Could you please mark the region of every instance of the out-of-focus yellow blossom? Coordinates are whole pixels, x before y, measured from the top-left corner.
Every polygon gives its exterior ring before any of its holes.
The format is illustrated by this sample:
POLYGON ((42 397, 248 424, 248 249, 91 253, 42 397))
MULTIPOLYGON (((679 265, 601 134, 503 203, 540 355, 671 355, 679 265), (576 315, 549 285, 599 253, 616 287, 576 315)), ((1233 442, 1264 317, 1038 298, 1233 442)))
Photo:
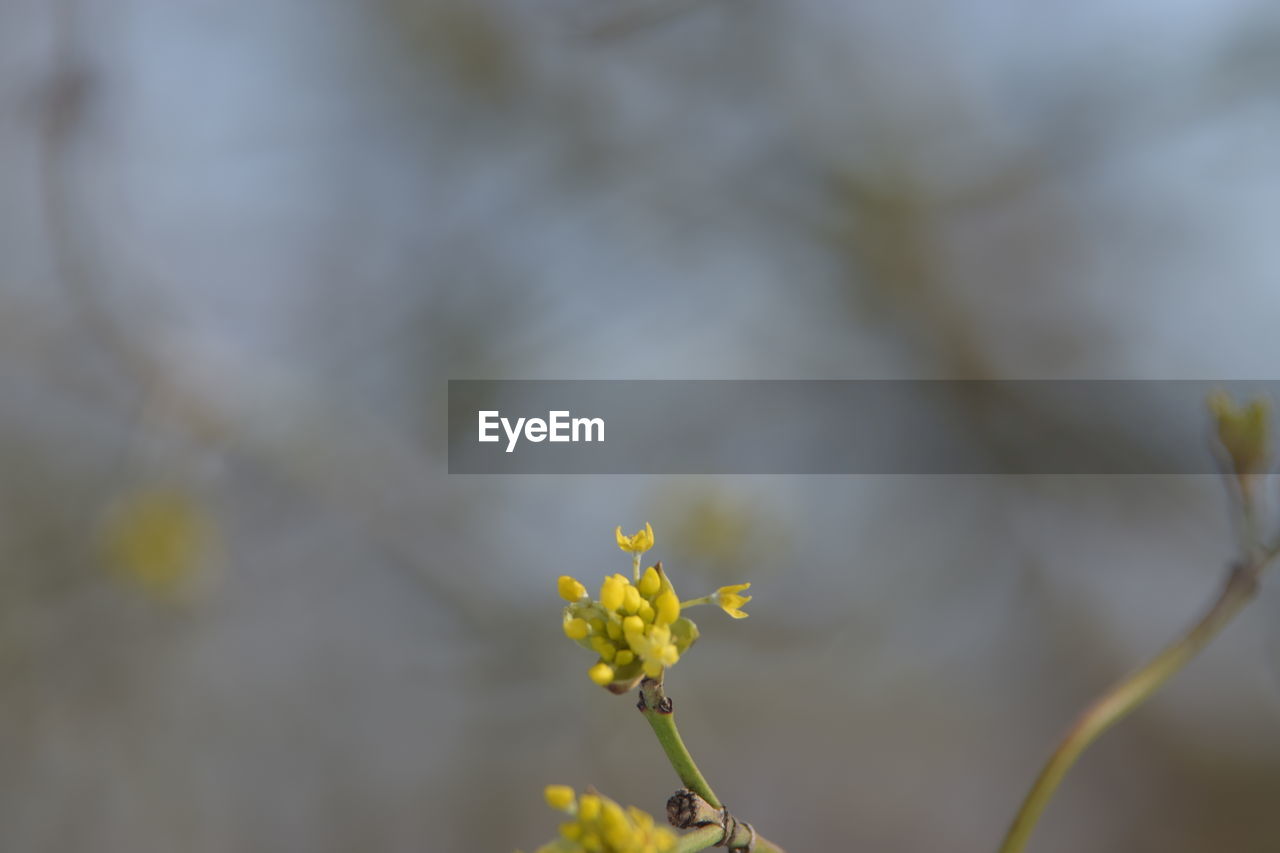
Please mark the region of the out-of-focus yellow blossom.
POLYGON ((1218 439, 1230 459, 1233 472, 1242 478, 1261 473, 1267 468, 1269 453, 1269 407, 1266 399, 1259 397, 1242 407, 1235 404, 1225 392, 1218 392, 1209 398, 1209 406, 1215 422, 1218 439))
POLYGON ((537 853, 664 853, 673 849, 676 843, 676 835, 664 827, 657 827, 650 815, 634 807, 624 808, 610 798, 594 793, 585 793, 576 798, 571 787, 551 784, 544 792, 545 799, 553 809, 569 814, 573 819, 560 824, 558 838, 538 848, 537 853))
POLYGON ((576 801, 576 795, 572 787, 565 785, 553 785, 545 786, 544 795, 547 804, 552 808, 559 811, 569 811, 573 808, 576 801))
POLYGON ((104 516, 100 540, 105 559, 113 570, 148 594, 160 598, 173 598, 183 592, 210 563, 216 540, 215 526, 209 513, 203 505, 186 492, 174 488, 153 487, 123 495, 115 501, 104 516))
POLYGON ((652 526, 646 522, 645 528, 630 536, 623 534, 621 526, 617 527, 615 533, 618 546, 625 551, 639 554, 651 549, 655 542, 652 526))
POLYGON ((727 614, 736 619, 747 618, 749 614, 739 609, 745 604, 751 600, 752 596, 741 596, 740 592, 750 587, 750 582, 743 584, 725 586, 718 589, 713 595, 716 604, 724 610, 727 614))

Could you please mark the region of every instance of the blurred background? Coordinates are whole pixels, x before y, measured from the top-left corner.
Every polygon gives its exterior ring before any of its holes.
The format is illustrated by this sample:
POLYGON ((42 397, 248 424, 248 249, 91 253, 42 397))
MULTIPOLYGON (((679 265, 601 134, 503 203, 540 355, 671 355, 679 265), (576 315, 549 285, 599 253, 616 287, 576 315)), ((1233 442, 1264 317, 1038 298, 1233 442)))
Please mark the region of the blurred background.
MULTIPOLYGON (((1215 593, 1233 541, 1221 484, 1204 478, 448 477, 444 457, 447 378, 1276 378, 1280 192, 1280 11, 1262 0, 1041 4, 997 0, 831 3, 820 0, 188 0, 0 0, 0 848, 6 852, 529 851, 556 833, 542 785, 590 786, 658 814, 676 781, 631 705, 586 680, 592 658, 562 637, 554 579, 627 570, 611 531, 654 523, 659 557, 687 597, 750 579, 750 620, 701 613, 702 640, 668 678, 687 741, 731 808, 792 850, 991 851, 1058 735, 1092 696, 1182 630, 1215 593)), ((1275 851, 1280 845, 1280 593, 1274 586, 1161 695, 1090 750, 1052 804, 1031 845, 1034 851, 1275 851)), ((956 430, 980 429, 984 419, 958 408, 956 430)))

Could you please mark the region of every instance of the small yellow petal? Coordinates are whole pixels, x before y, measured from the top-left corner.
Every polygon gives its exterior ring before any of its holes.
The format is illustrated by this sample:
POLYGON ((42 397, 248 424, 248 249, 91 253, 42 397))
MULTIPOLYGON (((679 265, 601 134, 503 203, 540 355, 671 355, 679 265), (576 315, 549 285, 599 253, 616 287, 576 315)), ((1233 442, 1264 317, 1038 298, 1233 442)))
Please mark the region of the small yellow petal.
POLYGON ((646 675, 651 678, 656 679, 661 676, 663 669, 663 665, 660 661, 652 659, 646 659, 643 665, 643 670, 646 675))
POLYGON ((544 796, 547 803, 551 808, 560 811, 568 811, 573 807, 575 799, 575 792, 571 786, 553 784, 545 787, 544 796))

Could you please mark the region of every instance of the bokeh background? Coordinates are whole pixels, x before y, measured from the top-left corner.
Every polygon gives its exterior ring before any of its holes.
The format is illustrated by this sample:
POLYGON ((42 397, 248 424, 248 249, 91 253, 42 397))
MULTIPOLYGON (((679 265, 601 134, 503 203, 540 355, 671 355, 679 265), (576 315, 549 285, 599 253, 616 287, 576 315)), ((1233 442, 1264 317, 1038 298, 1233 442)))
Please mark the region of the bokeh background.
MULTIPOLYGON (((865 2, 734 0, 0 0, 0 848, 8 853, 528 851, 556 833, 540 792, 546 782, 589 785, 657 813, 676 782, 634 709, 586 681, 589 656, 562 638, 554 577, 626 570, 611 530, 654 523, 660 557, 688 595, 751 579, 750 620, 701 614, 702 641, 670 674, 686 738, 729 805, 791 850, 991 851, 1053 741, 1090 697, 1181 630, 1214 593, 1233 541, 1222 488, 1213 478, 449 478, 444 462, 447 378, 1275 378, 1280 346, 1280 12, 1264 0, 865 2)), ((1272 589, 1162 694, 1087 753, 1032 840, 1034 851, 1274 851, 1280 847, 1280 593, 1272 589)), ((971 411, 956 410, 955 429, 980 429, 971 411)))

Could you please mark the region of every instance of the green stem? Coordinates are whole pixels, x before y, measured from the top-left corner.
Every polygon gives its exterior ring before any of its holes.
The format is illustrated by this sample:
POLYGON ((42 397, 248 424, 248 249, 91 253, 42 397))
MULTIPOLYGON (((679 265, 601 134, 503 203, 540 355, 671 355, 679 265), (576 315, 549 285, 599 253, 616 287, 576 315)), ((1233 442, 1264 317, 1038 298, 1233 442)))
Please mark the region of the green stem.
POLYGON ((1112 687, 1083 712, 1061 741, 1032 786, 1014 819, 998 853, 1018 853, 1023 850, 1042 813, 1068 771, 1085 749, 1102 734, 1141 704, 1206 646, 1256 594, 1259 575, 1262 569, 1276 554, 1275 548, 1253 555, 1247 562, 1234 565, 1219 597, 1196 624, 1147 664, 1112 687))
POLYGON ((661 682, 646 677, 641 683, 641 698, 639 708, 653 730, 668 759, 683 785, 696 793, 715 808, 721 808, 722 804, 716 796, 684 744, 676 726, 671 701, 665 694, 661 682))
POLYGON ((721 841, 723 834, 722 828, 717 825, 708 825, 680 836, 672 853, 694 853, 714 847, 721 841))
MULTIPOLYGON (((699 769, 684 743, 675 724, 672 701, 666 696, 661 682, 645 677, 640 686, 641 697, 638 707, 653 730, 668 759, 684 786, 695 793, 716 810, 724 807, 699 769)), ((757 834, 751 848, 752 853, 786 853, 781 847, 757 834)), ((720 825, 709 827, 715 830, 711 847, 723 840, 724 830, 720 825)), ((694 837, 709 828, 703 827, 681 839, 694 837)), ((689 851, 707 849, 704 847, 690 847, 689 851)))

